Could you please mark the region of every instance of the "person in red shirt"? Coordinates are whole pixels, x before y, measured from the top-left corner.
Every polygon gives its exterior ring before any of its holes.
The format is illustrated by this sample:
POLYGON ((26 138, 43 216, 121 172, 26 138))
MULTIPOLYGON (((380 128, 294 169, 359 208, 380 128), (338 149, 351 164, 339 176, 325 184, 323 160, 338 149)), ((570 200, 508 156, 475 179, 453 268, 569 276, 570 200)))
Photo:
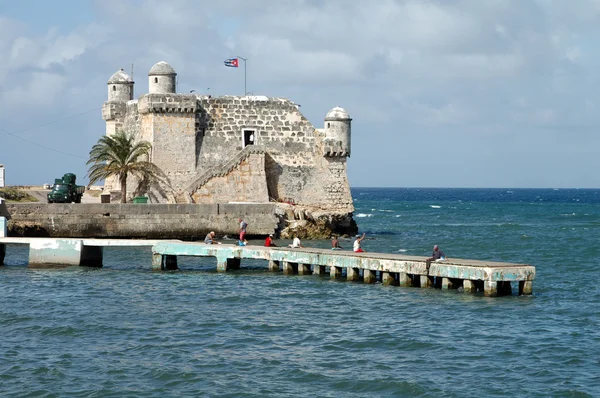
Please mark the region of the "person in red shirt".
POLYGON ((273 235, 271 234, 266 238, 265 243, 265 247, 277 247, 277 246, 273 241, 273 235))

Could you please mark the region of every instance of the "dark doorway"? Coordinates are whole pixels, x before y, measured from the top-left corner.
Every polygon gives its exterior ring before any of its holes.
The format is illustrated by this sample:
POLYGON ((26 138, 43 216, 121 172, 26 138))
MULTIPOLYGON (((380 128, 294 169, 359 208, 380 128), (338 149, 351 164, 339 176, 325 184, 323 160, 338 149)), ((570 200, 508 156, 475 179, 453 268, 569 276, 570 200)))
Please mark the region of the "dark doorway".
POLYGON ((243 130, 243 146, 245 147, 249 145, 253 145, 255 144, 256 136, 256 131, 254 130, 243 130))

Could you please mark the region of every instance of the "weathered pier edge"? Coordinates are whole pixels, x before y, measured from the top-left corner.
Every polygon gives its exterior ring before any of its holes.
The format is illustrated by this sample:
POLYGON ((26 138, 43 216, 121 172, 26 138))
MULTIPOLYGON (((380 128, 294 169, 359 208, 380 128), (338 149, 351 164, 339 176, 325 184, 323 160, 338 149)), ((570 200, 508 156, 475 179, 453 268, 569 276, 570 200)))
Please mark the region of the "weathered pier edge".
POLYGON ((485 296, 512 295, 513 282, 518 284, 518 295, 531 295, 536 267, 529 265, 457 259, 441 262, 432 262, 428 272, 426 259, 422 257, 375 253, 355 253, 348 251, 335 251, 324 249, 303 248, 295 249, 256 246, 210 245, 193 242, 145 240, 90 239, 21 238, 0 238, 0 266, 3 262, 6 243, 30 245, 29 266, 48 266, 53 264, 78 265, 102 267, 103 246, 152 246, 152 270, 177 270, 177 256, 215 257, 217 272, 239 269, 243 259, 267 260, 269 270, 276 272, 282 270, 284 274, 325 275, 328 269, 331 278, 345 278, 351 281, 362 281, 366 283, 374 283, 379 280, 384 284, 409 287, 460 289, 468 293, 483 292, 485 296))

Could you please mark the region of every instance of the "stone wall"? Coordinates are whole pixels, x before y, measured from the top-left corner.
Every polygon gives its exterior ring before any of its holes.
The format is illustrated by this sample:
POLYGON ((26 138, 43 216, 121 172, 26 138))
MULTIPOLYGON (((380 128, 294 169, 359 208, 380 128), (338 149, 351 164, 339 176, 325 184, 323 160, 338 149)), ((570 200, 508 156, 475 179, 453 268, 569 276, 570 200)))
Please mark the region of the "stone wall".
MULTIPOLYGON (((189 94, 145 94, 140 97, 136 107, 128 104, 126 117, 122 118, 125 131, 137 131, 139 139, 153 143, 151 160, 164 171, 169 179, 164 191, 149 195, 153 201, 183 203, 190 200, 197 202, 263 201, 271 198, 277 201, 290 201, 298 204, 344 213, 352 213, 354 209, 346 173, 346 156, 324 156, 324 132, 316 129, 299 111, 299 106, 287 99, 256 96, 226 96, 214 98, 189 94), (253 130, 254 141, 252 145, 264 151, 264 161, 249 160, 235 169, 208 180, 201 178, 212 171, 224 168, 244 151, 244 130, 253 130), (201 179, 206 186, 194 184, 201 179)), ((108 101, 104 108, 113 109, 108 101)), ((131 191, 135 184, 128 184, 131 191)))
POLYGON ((265 161, 264 152, 259 153, 250 153, 237 164, 229 170, 225 169, 222 173, 218 173, 214 175, 209 175, 205 182, 201 183, 200 188, 193 192, 192 197, 195 203, 215 203, 231 201, 232 202, 248 202, 269 203, 269 198, 264 167, 265 161))
POLYGON ((141 238, 199 240, 212 230, 220 236, 227 234, 233 237, 237 234, 238 218, 242 216, 248 223, 248 234, 262 236, 276 232, 279 221, 273 204, 88 204, 7 204, 6 208, 11 215, 8 224, 9 236, 83 237, 94 238, 141 238))

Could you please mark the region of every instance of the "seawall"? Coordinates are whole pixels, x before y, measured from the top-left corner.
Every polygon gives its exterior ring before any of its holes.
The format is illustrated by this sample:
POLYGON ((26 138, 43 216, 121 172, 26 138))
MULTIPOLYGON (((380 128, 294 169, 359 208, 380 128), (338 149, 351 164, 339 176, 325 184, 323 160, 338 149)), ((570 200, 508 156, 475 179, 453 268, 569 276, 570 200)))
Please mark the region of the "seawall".
POLYGON ((277 232, 279 223, 275 204, 53 204, 42 204, 38 203, 16 204, 5 204, 8 215, 8 235, 15 237, 46 237, 121 238, 170 239, 195 240, 203 239, 209 231, 214 231, 219 235, 236 236, 238 227, 238 218, 244 218, 249 224, 248 235, 265 235, 277 232))

